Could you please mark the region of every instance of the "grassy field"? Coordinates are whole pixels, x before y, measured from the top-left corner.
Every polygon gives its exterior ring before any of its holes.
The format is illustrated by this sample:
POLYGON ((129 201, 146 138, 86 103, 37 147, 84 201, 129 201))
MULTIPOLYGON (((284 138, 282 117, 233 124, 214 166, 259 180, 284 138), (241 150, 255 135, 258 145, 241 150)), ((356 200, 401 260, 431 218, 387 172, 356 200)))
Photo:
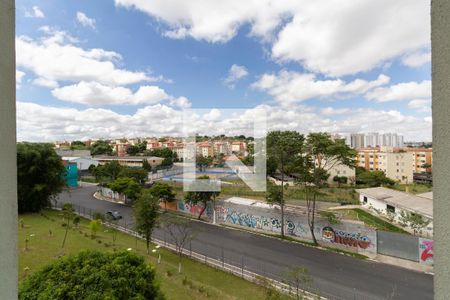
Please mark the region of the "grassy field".
MULTIPOLYGON (((424 184, 408 184, 410 192, 410 193, 417 194, 429 192, 433 191, 432 190, 432 185, 424 184)), ((403 191, 403 193, 406 189, 406 185, 404 184, 396 184, 391 187, 391 188, 399 191, 403 191)))
POLYGON ((157 277, 163 292, 169 299, 264 299, 266 295, 266 290, 260 286, 251 283, 243 279, 207 266, 201 263, 185 258, 183 260, 183 270, 181 274, 178 273, 178 257, 174 253, 161 248, 157 250, 162 255, 161 263, 157 265, 157 254, 146 255, 145 242, 134 237, 118 232, 115 246, 112 245, 112 230, 102 226, 95 239, 91 238, 87 220, 83 219, 78 227, 69 230, 65 247, 61 248, 65 230, 60 212, 56 211, 46 210, 39 214, 30 214, 20 215, 19 238, 19 282, 36 270, 64 255, 75 254, 84 249, 89 249, 105 251, 124 250, 129 248, 146 257, 149 262, 156 266, 157 277), (26 250, 25 239, 29 239, 26 250))
POLYGON ((410 234, 401 228, 393 225, 388 222, 373 215, 361 209, 356 209, 348 210, 346 216, 349 220, 350 219, 358 220, 363 222, 367 225, 375 228, 381 230, 401 233, 410 234))

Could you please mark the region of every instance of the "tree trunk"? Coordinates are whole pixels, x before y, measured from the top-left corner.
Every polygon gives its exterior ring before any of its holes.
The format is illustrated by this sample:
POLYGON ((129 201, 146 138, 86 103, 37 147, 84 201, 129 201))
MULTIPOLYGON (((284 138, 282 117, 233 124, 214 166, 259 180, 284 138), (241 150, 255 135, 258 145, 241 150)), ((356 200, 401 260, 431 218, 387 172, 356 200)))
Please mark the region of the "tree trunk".
POLYGON ((318 245, 317 239, 316 239, 314 231, 315 218, 315 214, 316 198, 316 193, 314 192, 313 196, 312 211, 311 222, 310 226, 311 234, 313 239, 313 243, 316 245, 318 245))
POLYGON ((280 205, 281 211, 281 236, 284 237, 285 235, 284 229, 285 225, 284 222, 284 169, 283 152, 281 152, 281 201, 280 205))
POLYGON ((150 240, 151 238, 148 234, 146 237, 146 242, 147 254, 150 254, 150 240))
POLYGON ((69 220, 66 225, 66 228, 64 238, 62 244, 62 248, 64 248, 66 240, 67 234, 68 234, 69 224, 69 220))
POLYGON ((200 221, 201 217, 206 209, 206 204, 205 204, 200 213, 198 217, 198 221, 199 219, 200 221))

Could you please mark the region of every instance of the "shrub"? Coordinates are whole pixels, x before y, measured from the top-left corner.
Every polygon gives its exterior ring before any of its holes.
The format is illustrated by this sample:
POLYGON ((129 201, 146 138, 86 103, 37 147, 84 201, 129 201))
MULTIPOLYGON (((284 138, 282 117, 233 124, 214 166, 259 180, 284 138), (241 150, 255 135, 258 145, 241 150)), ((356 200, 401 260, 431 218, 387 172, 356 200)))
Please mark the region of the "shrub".
POLYGON ((103 253, 96 251, 84 251, 75 256, 64 257, 50 264, 29 276, 20 286, 19 293, 19 299, 135 299, 165 299, 156 282, 154 269, 147 264, 142 257, 130 252, 108 253, 103 253))

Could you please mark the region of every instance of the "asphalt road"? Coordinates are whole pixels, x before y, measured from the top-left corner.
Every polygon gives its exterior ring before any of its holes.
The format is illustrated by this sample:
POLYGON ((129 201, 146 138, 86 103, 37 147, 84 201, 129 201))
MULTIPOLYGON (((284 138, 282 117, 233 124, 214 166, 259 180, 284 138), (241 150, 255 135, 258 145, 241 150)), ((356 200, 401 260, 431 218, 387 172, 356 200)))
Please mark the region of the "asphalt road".
MULTIPOLYGON (((320 290, 323 296, 336 299, 409 299, 433 299, 433 276, 408 270, 399 267, 363 260, 276 239, 205 223, 192 221, 192 227, 197 232, 196 238, 190 245, 192 251, 219 259, 224 258, 225 262, 239 266, 243 265, 247 270, 276 279, 281 280, 289 267, 300 266, 308 268, 313 279, 313 286, 320 290)), ((97 190, 97 186, 89 186, 62 193, 59 198, 59 202, 68 202, 82 207, 85 211, 89 210, 104 213, 109 210, 119 211, 124 217, 120 224, 131 228, 133 223, 132 208, 125 206, 95 199, 92 195, 97 190)), ((166 236, 163 229, 155 229, 154 236, 159 239, 164 240, 166 236)))

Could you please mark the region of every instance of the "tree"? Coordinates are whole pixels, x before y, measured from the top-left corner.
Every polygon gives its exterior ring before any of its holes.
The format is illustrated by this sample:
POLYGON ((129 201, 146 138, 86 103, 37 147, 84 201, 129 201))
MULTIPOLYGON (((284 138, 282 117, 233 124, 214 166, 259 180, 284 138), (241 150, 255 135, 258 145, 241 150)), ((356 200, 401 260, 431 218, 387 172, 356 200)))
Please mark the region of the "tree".
POLYGON ((333 181, 337 183, 339 188, 341 185, 342 184, 347 184, 348 180, 349 179, 345 176, 339 176, 337 175, 333 177, 333 181))
POLYGON ((101 226, 101 221, 98 219, 93 219, 95 220, 91 220, 88 226, 91 231, 91 237, 94 238, 96 237, 96 233, 97 233, 101 226))
POLYGON ((310 287, 312 280, 308 269, 303 267, 291 267, 285 275, 287 283, 295 288, 296 296, 297 299, 301 299, 301 296, 300 291, 310 287))
POLYGON ((345 165, 354 169, 356 160, 356 151, 347 146, 344 140, 340 139, 331 139, 330 135, 326 133, 310 133, 307 137, 303 164, 301 168, 303 169, 301 180, 305 186, 307 207, 308 223, 314 243, 317 245, 314 229, 316 209, 316 199, 320 194, 320 189, 325 186, 331 169, 338 165, 345 165))
POLYGON ((37 212, 42 208, 50 205, 51 199, 62 191, 66 184, 63 177, 66 171, 60 158, 53 149, 51 145, 47 144, 19 143, 17 146, 17 170, 18 192, 18 209, 20 213, 27 212, 37 212))
POLYGON ((140 153, 140 148, 136 145, 130 145, 127 149, 127 154, 132 155, 136 155, 136 154, 140 153))
MULTIPOLYGON (((285 187, 285 175, 293 172, 302 161, 302 154, 304 142, 304 136, 295 131, 272 131, 267 136, 267 155, 269 160, 272 160, 274 165, 276 165, 276 169, 281 173, 281 186, 285 187)), ((284 220, 284 208, 285 204, 283 187, 277 200, 281 210, 281 235, 284 236, 285 223, 284 220)))
POLYGON ((75 221, 74 220, 75 215, 74 210, 72 204, 68 203, 65 203, 62 208, 63 220, 65 227, 65 232, 61 248, 64 248, 68 232, 70 227, 70 223, 75 221))
POLYGON ((248 144, 247 149, 247 155, 243 160, 243 162, 245 165, 252 166, 254 165, 254 154, 255 156, 254 149, 254 144, 248 144))
POLYGON ((135 201, 134 208, 135 225, 137 232, 144 236, 146 241, 147 253, 149 254, 150 245, 152 232, 157 223, 158 218, 160 214, 159 209, 159 199, 149 192, 149 190, 144 190, 141 194, 137 200, 135 201))
POLYGON ((154 268, 147 264, 142 257, 130 252, 109 253, 96 251, 84 251, 74 256, 69 256, 56 261, 27 277, 20 286, 18 299, 112 299, 116 300, 123 299, 165 299, 157 284, 154 268))
POLYGON ((119 175, 125 167, 121 165, 120 165, 118 161, 112 161, 102 165, 100 165, 93 169, 93 174, 96 178, 97 181, 108 179, 108 181, 114 181, 119 175))
POLYGON ((363 184, 367 185, 371 187, 377 187, 385 185, 394 185, 395 181, 387 177, 383 171, 368 171, 363 168, 357 166, 356 171, 356 183, 359 184, 363 184))
POLYGON ((414 234, 417 234, 422 232, 423 228, 424 228, 430 224, 431 220, 427 218, 424 218, 422 215, 414 213, 409 212, 401 211, 399 219, 400 223, 403 227, 409 226, 413 230, 414 234))
POLYGON ((101 154, 111 155, 113 151, 112 147, 111 146, 108 142, 103 140, 98 140, 100 141, 96 141, 91 147, 91 155, 103 155, 101 154))
MULTIPOLYGON (((186 201, 192 205, 195 205, 202 204, 203 207, 198 217, 199 221, 200 219, 207 207, 208 203, 213 202, 214 202, 216 198, 220 193, 221 192, 209 191, 191 191, 186 193, 185 197, 185 201, 186 201)), ((204 175, 206 176, 202 176, 198 177, 198 179, 203 180, 210 180, 209 176, 204 175)))
POLYGON ((155 182, 151 188, 149 190, 150 193, 156 197, 161 201, 163 201, 165 206, 165 210, 167 210, 167 203, 169 202, 173 202, 176 200, 175 195, 174 191, 173 193, 173 187, 168 184, 160 182, 155 182))
POLYGON ((143 162, 143 167, 147 172, 151 172, 152 170, 152 168, 150 164, 147 159, 144 159, 143 162))
POLYGON ((86 150, 87 148, 85 143, 81 141, 72 141, 70 145, 70 149, 73 150, 86 150))
POLYGON ((122 169, 119 174, 118 177, 127 177, 135 179, 137 183, 143 184, 147 181, 148 177, 148 172, 143 168, 122 168, 122 169))
POLYGON ((192 225, 191 221, 186 219, 174 216, 166 215, 165 216, 162 222, 163 227, 166 232, 169 236, 171 242, 175 245, 176 251, 179 257, 179 272, 181 272, 181 263, 184 247, 189 243, 195 238, 195 234, 192 225))
POLYGON ((205 157, 201 155, 198 155, 196 158, 196 167, 199 168, 199 171, 202 172, 208 167, 212 164, 213 158, 211 157, 205 157))
POLYGON ((123 194, 128 198, 132 200, 135 200, 138 196, 141 190, 141 186, 135 181, 135 179, 127 177, 121 177, 110 183, 109 182, 108 186, 110 189, 121 194, 123 194))

